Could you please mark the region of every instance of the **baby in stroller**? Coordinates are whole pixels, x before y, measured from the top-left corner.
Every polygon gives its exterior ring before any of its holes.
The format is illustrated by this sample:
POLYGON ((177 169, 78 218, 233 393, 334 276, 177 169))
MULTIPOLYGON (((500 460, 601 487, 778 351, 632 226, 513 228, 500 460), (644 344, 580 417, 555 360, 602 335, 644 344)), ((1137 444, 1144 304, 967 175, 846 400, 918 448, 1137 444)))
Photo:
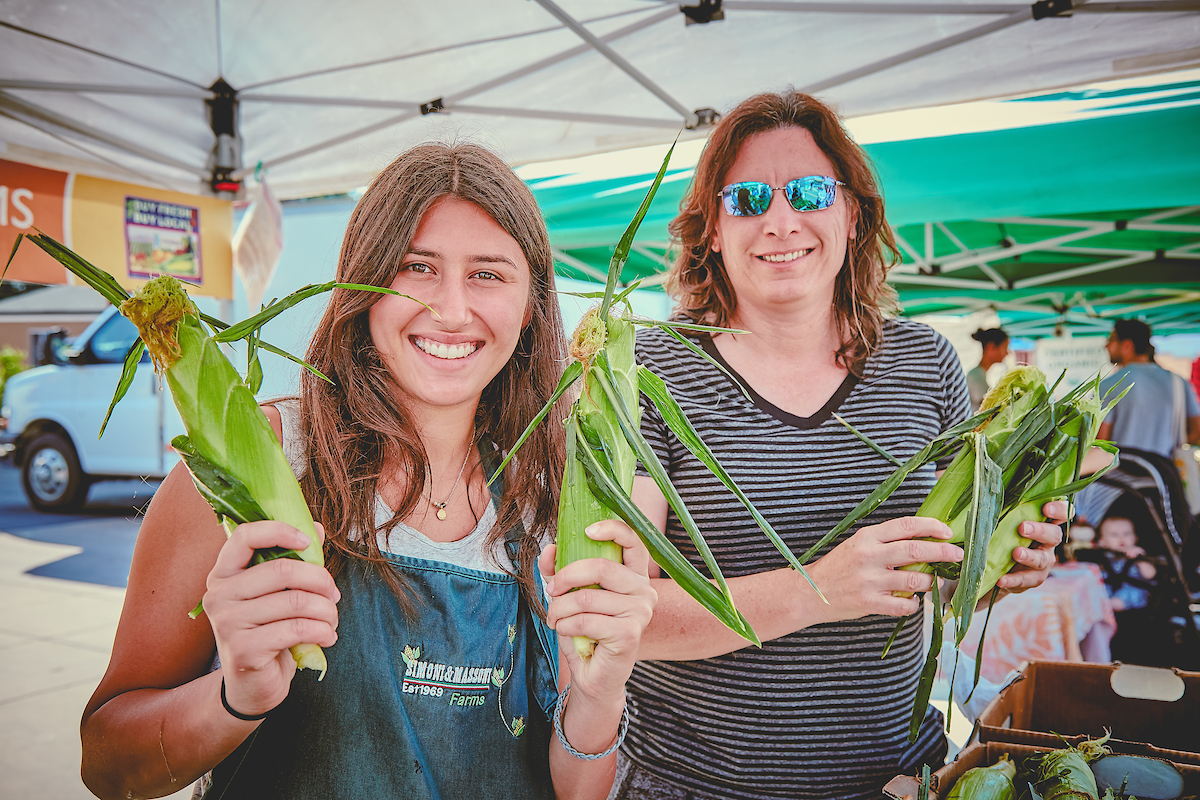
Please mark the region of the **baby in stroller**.
POLYGON ((1149 604, 1150 591, 1153 587, 1157 568, 1138 544, 1138 538, 1133 521, 1126 517, 1109 515, 1100 523, 1096 542, 1097 556, 1096 562, 1102 569, 1106 589, 1109 595, 1114 613, 1144 608, 1149 604))
POLYGON ((1189 510, 1178 471, 1171 458, 1122 446, 1119 465, 1077 497, 1080 512, 1088 518, 1101 520, 1093 546, 1074 550, 1074 558, 1099 565, 1110 596, 1119 601, 1114 606, 1117 628, 1110 647, 1113 660, 1144 665, 1200 669, 1200 594, 1200 534, 1195 531, 1200 526, 1189 510), (1108 535, 1102 543, 1101 527, 1108 535))

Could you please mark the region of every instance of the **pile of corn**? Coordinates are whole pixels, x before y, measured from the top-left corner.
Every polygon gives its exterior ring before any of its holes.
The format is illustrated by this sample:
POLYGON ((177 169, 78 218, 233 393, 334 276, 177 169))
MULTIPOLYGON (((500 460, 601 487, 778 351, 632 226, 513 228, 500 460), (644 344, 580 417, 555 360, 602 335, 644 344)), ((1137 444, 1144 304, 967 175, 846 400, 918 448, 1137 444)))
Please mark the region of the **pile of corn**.
MULTIPOLYGON (((946 613, 940 591, 942 579, 955 582, 948 612, 955 619, 956 645, 963 641, 978 602, 994 594, 997 580, 1013 568, 1012 550, 1030 543, 1018 533, 1021 521, 1043 521, 1042 508, 1050 500, 1069 497, 1101 476, 1116 463, 1117 448, 1109 442, 1096 442, 1097 429, 1112 406, 1124 395, 1100 398, 1098 375, 1057 399, 1038 368, 1023 366, 1009 371, 985 397, 979 414, 940 435, 909 460, 899 465, 888 479, 801 558, 806 561, 873 511, 916 469, 956 453, 917 514, 945 521, 953 531, 951 541, 964 547, 963 562, 913 565, 907 568, 935 573, 933 597, 934 625, 931 645, 921 676, 910 725, 910 738, 914 740, 925 714, 941 648, 946 613), (1095 446, 1113 456, 1109 466, 1090 475, 1080 476, 1084 456, 1095 446)), ((855 435, 889 459, 884 449, 847 425, 855 435)), ((907 621, 901 619, 893 635, 893 639, 907 621)), ((981 658, 975 666, 978 681, 981 658)))

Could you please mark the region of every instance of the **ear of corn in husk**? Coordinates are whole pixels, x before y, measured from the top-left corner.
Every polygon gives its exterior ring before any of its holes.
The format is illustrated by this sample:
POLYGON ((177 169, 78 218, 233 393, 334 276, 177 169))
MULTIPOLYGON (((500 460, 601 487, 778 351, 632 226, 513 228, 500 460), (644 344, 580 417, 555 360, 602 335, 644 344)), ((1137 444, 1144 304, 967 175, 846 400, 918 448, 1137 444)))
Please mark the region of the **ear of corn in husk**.
MULTIPOLYGON (((585 369, 582 392, 567 423, 567 458, 561 491, 557 529, 556 570, 581 559, 597 557, 622 562, 621 546, 611 541, 594 541, 579 533, 595 522, 616 517, 616 513, 603 504, 591 491, 583 464, 575 455, 582 442, 604 442, 601 451, 606 465, 619 490, 627 495, 631 492, 637 460, 633 450, 621 432, 614 407, 601 383, 601 373, 585 369)), ((571 354, 580 364, 590 365, 602 350, 606 350, 615 399, 636 415, 638 408, 638 393, 633 355, 633 325, 626 319, 610 316, 601 319, 597 308, 584 316, 572 339, 571 354)), ((587 637, 574 637, 574 645, 581 658, 591 657, 596 643, 587 637)))
POLYGON ((1089 764, 1111 752, 1106 743, 1109 738, 1107 734, 1099 739, 1087 740, 1076 746, 1051 751, 1039 757, 1036 769, 1036 778, 1033 785, 1044 800, 1098 800, 1098 786, 1089 764))
MULTIPOLYGON (((176 277, 162 276, 149 281, 136 295, 130 296, 116 280, 52 238, 40 233, 27 237, 115 305, 138 328, 139 338, 129 350, 108 414, 131 385, 143 348, 148 351, 159 375, 167 384, 188 435, 172 440, 201 494, 212 506, 229 535, 237 524, 266 519, 281 520, 308 535, 310 545, 299 551, 278 548, 256 551, 252 563, 284 557, 324 564, 321 543, 306 502, 272 428, 253 396, 262 377, 256 350, 260 347, 302 364, 300 360, 258 339, 257 330, 280 312, 306 298, 338 286, 396 294, 392 290, 333 282, 305 288, 265 308, 261 313, 232 327, 199 312, 176 277), (248 378, 244 381, 223 353, 219 344, 241 339, 248 341, 248 378), (211 335, 204 328, 205 323, 214 331, 211 335)), ((290 649, 299 668, 317 670, 323 679, 328 664, 319 646, 305 643, 290 649)), ((195 618, 202 610, 202 603, 190 613, 195 618)), ((13 254, 22 241, 19 235, 13 254)))
POLYGON ((1016 774, 1016 766, 1005 753, 995 764, 984 767, 976 767, 966 771, 956 782, 947 796, 947 800, 1013 800, 1014 794, 1013 780, 1016 774))
MULTIPOLYGON (((996 582, 1013 567, 1012 550, 1030 543, 1019 531, 1022 521, 1043 521, 1042 506, 1051 499, 1068 497, 1101 476, 1107 469, 1086 477, 1079 476, 1083 457, 1094 445, 1116 456, 1116 446, 1094 439, 1106 412, 1122 397, 1100 398, 1098 376, 1055 400, 1043 374, 1036 367, 1017 367, 1005 375, 985 398, 979 414, 942 435, 904 464, 830 533, 841 535, 877 507, 914 469, 958 451, 916 514, 943 520, 953 529, 951 541, 964 547, 962 563, 914 564, 902 569, 929 572, 957 581, 950 605, 957 644, 963 641, 977 604, 994 592, 996 582)), ((915 738, 929 699, 920 690, 933 677, 940 641, 927 659, 910 725, 910 738, 915 738)), ((935 621, 942 600, 934 590, 935 621)), ((897 623, 896 634, 905 623, 903 619, 897 623)), ((834 538, 828 534, 818 546, 834 538)), ((976 663, 976 684, 981 660, 976 663)), ((864 442, 867 438, 850 428, 864 442)))
MULTIPOLYGON (((531 432, 566 391, 582 379, 582 388, 566 419, 567 461, 559 507, 556 567, 560 569, 580 558, 599 557, 621 560, 620 548, 609 542, 592 542, 583 531, 592 522, 615 517, 625 521, 640 537, 659 567, 726 626, 756 645, 761 642, 734 604, 732 595, 712 553, 659 460, 639 430, 639 393, 647 395, 680 441, 736 495, 790 565, 811 582, 801 563, 716 460, 696 433, 660 378, 634 361, 635 325, 661 327, 685 346, 712 362, 708 355, 681 335, 678 328, 720 333, 721 329, 687 323, 650 321, 633 317, 627 297, 637 282, 617 293, 616 286, 635 234, 666 171, 670 153, 614 252, 604 292, 584 294, 601 302, 584 316, 572 339, 572 361, 553 395, 497 469, 497 475, 531 432), (709 574, 702 574, 629 498, 638 461, 650 473, 687 532, 709 574)), ((585 659, 594 651, 594 641, 575 641, 576 652, 585 659)))

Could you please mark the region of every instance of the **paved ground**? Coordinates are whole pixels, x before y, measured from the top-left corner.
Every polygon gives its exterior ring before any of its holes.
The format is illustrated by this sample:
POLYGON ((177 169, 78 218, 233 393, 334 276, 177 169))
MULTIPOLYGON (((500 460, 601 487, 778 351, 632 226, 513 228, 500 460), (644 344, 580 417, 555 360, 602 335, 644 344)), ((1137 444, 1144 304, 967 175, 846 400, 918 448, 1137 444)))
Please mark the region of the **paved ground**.
MULTIPOLYGON (((80 747, 78 729, 81 712, 107 666, 141 511, 154 487, 129 481, 94 486, 83 513, 72 515, 47 515, 34 512, 26 505, 16 470, 7 462, 0 462, 0 800, 36 797, 73 800, 93 797, 79 778, 80 747)), ((172 797, 189 797, 186 790, 172 797)))

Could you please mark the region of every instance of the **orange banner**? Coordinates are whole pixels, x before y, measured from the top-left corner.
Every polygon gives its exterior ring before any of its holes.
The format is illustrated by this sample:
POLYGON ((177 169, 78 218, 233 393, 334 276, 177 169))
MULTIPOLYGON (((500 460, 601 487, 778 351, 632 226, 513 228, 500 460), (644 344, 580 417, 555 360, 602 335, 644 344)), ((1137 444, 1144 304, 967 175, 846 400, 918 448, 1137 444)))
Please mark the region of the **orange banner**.
MULTIPOLYGON (((6 261, 19 234, 40 231, 60 241, 64 240, 64 221, 65 199, 69 174, 0 159, 0 252, 6 261)), ((51 284, 67 283, 67 272, 59 263, 35 247, 25 244, 16 255, 5 276, 6 280, 51 284)))

